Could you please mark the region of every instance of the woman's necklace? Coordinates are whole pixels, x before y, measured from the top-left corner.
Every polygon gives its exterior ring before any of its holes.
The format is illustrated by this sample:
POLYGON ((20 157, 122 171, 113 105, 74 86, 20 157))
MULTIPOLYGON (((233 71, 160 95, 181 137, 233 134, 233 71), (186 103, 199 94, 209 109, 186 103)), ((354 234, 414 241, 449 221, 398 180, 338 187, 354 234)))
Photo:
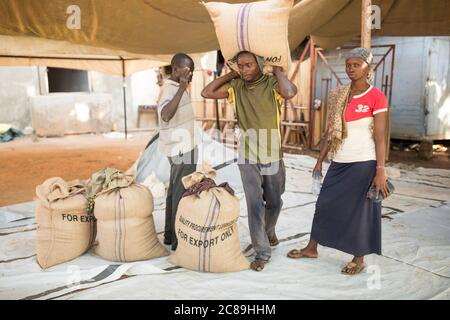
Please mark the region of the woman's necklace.
POLYGON ((364 93, 370 86, 371 85, 366 85, 368 86, 364 89, 358 89, 351 87, 350 96, 352 98, 356 95, 358 95, 364 93))

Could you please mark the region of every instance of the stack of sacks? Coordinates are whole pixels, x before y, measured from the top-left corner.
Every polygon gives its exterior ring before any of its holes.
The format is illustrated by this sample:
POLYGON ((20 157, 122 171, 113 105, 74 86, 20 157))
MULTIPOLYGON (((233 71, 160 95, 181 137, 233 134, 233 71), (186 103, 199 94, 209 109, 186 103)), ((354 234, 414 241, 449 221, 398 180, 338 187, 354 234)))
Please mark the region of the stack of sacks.
POLYGON ((178 243, 176 252, 169 257, 169 263, 196 271, 209 272, 231 272, 244 270, 249 268, 249 263, 241 252, 237 222, 240 211, 238 198, 234 196, 234 192, 226 183, 216 186, 214 180, 216 173, 209 165, 204 165, 203 169, 183 178, 182 182, 187 190, 179 204, 175 224, 178 243))
POLYGON ((97 221, 97 245, 94 252, 104 258, 112 261, 127 262, 151 259, 168 255, 167 251, 158 240, 153 219, 153 198, 151 192, 144 186, 134 182, 135 176, 131 174, 127 174, 115 169, 108 168, 94 174, 89 183, 89 197, 90 203, 89 208, 93 211, 97 221))
MULTIPOLYGON (((225 59, 229 61, 229 66, 238 71, 233 58, 239 51, 249 51, 264 58, 266 66, 277 66, 282 67, 284 72, 288 72, 291 62, 289 45, 288 40, 288 27, 289 15, 293 5, 293 0, 268 0, 249 3, 235 4, 231 4, 220 2, 213 2, 203 3, 207 10, 214 24, 217 36, 222 53, 225 59)), ((270 67, 266 70, 270 71, 270 67)))
POLYGON ((54 265, 69 261, 85 253, 91 246, 95 237, 95 218, 87 212, 87 204, 86 187, 83 182, 78 180, 67 182, 58 177, 54 177, 47 180, 36 188, 36 194, 38 198, 38 204, 36 210, 37 232, 36 248, 37 250, 37 260, 40 266, 45 269, 54 265))

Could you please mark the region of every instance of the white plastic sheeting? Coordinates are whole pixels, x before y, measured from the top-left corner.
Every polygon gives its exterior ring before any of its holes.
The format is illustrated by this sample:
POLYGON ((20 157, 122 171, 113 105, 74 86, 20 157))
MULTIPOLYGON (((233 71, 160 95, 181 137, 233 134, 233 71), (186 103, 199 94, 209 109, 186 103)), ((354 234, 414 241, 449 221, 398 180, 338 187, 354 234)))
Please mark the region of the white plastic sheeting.
MULTIPOLYGON (((366 258, 367 268, 365 272, 353 277, 340 274, 340 269, 352 257, 334 249, 319 247, 320 259, 293 260, 286 257, 287 251, 307 244, 316 200, 310 192, 311 182, 311 172, 315 161, 312 157, 286 155, 285 160, 287 171, 287 190, 283 196, 284 206, 277 225, 277 234, 282 243, 274 248, 272 260, 261 273, 249 270, 235 273, 210 274, 195 272, 172 266, 163 258, 141 262, 124 264, 110 262, 88 253, 72 261, 42 271, 36 263, 35 255, 35 237, 34 202, 0 208, 0 299, 192 299, 196 300, 213 299, 287 299, 450 299, 450 204, 450 170, 424 169, 404 170, 399 165, 394 181, 396 193, 383 202, 383 256, 371 255, 366 258)), ((239 221, 239 230, 242 248, 250 260, 253 253, 250 244, 244 195, 241 190, 237 195, 241 200, 241 217, 239 221)), ((155 224, 161 238, 164 222, 164 199, 155 199, 155 224)), ((240 179, 230 174, 229 179, 240 179)), ((238 171, 232 170, 233 174, 238 175, 238 171)))
MULTIPOLYGON (((197 167, 199 170, 204 162, 209 162, 213 167, 220 168, 217 172, 216 183, 228 182, 233 189, 237 192, 243 192, 239 170, 237 166, 237 151, 227 147, 211 138, 207 133, 201 130, 201 142, 198 146, 198 163, 197 167)), ((141 155, 137 163, 136 174, 136 180, 140 183, 144 182, 146 178, 154 174, 158 180, 162 182, 167 186, 169 185, 170 171, 170 164, 166 156, 158 151, 158 143, 159 139, 156 138, 141 155)))

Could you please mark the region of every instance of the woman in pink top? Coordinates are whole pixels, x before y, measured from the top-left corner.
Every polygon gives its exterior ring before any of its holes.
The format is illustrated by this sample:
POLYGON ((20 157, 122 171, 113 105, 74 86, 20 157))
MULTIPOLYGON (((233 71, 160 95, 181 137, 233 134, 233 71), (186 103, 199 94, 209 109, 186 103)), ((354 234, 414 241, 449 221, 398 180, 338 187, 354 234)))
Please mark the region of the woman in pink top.
POLYGON ((385 198, 389 193, 384 169, 386 150, 386 138, 388 107, 385 95, 370 84, 372 54, 368 49, 356 48, 346 56, 346 72, 352 84, 338 87, 331 92, 327 105, 329 110, 326 134, 313 174, 322 174, 322 162, 328 154, 332 161, 324 180, 316 205, 310 240, 307 246, 301 250, 293 249, 287 255, 291 258, 318 258, 317 244, 341 250, 354 256, 340 272, 353 275, 362 271, 365 267, 364 256, 374 253, 381 255, 381 202, 375 202, 367 197, 367 193, 372 184, 377 188, 377 194, 382 191, 385 198))

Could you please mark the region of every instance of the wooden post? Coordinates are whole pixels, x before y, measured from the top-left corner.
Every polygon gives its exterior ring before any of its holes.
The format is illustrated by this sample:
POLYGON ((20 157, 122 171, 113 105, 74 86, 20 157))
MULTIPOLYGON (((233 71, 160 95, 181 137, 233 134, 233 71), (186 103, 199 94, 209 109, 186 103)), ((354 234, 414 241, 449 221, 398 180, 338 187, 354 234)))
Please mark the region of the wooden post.
POLYGON ((308 149, 312 149, 314 145, 314 121, 315 111, 313 106, 314 104, 314 98, 316 85, 315 80, 316 82, 315 74, 316 76, 316 54, 315 43, 311 37, 310 40, 310 58, 311 64, 310 68, 311 72, 310 77, 310 86, 309 109, 310 114, 309 121, 309 138, 308 149))
POLYGON ((370 49, 371 47, 371 29, 372 21, 371 17, 372 11, 371 7, 372 1, 370 0, 361 0, 362 5, 361 8, 361 47, 363 48, 370 49))
POLYGON ((126 86, 127 88, 126 79, 125 61, 121 56, 120 58, 122 62, 122 80, 123 92, 123 96, 124 116, 124 126, 125 136, 125 140, 127 140, 127 132, 128 134, 127 125, 127 111, 126 92, 126 86))

